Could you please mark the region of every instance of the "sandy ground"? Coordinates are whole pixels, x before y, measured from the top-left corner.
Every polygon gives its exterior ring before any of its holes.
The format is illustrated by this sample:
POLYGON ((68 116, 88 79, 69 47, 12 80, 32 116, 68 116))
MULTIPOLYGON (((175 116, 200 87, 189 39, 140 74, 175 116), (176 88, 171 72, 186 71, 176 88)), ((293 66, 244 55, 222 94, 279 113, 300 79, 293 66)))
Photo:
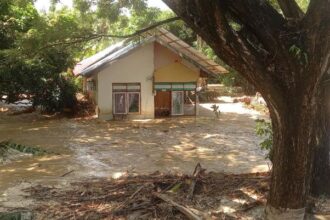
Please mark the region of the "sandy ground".
POLYGON ((183 117, 167 119, 128 121, 100 121, 96 119, 48 119, 35 113, 12 116, 7 115, 6 112, 0 114, 0 140, 10 140, 16 143, 39 147, 59 154, 50 155, 39 157, 25 157, 5 165, 0 165, 0 209, 23 207, 30 205, 32 201, 24 200, 18 202, 22 195, 20 190, 32 184, 67 185, 71 182, 87 178, 106 177, 118 177, 128 172, 147 173, 157 171, 191 173, 198 161, 209 171, 233 173, 245 173, 269 171, 268 162, 265 158, 265 152, 260 150, 258 144, 259 140, 255 134, 255 119, 264 116, 255 111, 247 109, 240 103, 224 103, 219 103, 222 114, 217 120, 210 110, 212 104, 202 104, 199 109, 200 116, 187 118, 183 117), (73 171, 63 177, 60 176, 71 171, 73 171))

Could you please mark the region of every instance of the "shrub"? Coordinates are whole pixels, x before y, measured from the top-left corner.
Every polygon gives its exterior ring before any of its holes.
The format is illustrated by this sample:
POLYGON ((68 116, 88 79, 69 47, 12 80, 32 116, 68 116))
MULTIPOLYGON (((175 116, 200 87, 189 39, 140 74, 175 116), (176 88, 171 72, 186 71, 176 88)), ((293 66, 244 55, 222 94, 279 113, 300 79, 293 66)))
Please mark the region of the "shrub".
MULTIPOLYGON (((61 72, 64 67, 59 67, 64 64, 64 61, 53 59, 53 60, 42 58, 44 59, 23 59, 19 57, 7 56, 6 62, 0 63, 0 97, 7 97, 6 100, 9 104, 19 100, 24 94, 24 97, 30 97, 34 107, 39 106, 46 112, 56 112, 74 108, 77 102, 76 97, 77 87, 74 79, 69 73, 61 74, 61 72)), ((57 56, 61 55, 55 54, 57 56)))
POLYGON ((262 119, 257 119, 256 122, 256 134, 262 138, 264 139, 259 143, 261 149, 263 150, 267 150, 268 152, 266 158, 271 160, 272 162, 273 156, 273 135, 272 126, 271 122, 268 122, 262 119))
POLYGON ((77 89, 72 79, 68 79, 60 75, 58 77, 46 80, 39 88, 39 90, 34 92, 33 99, 33 105, 41 107, 43 111, 50 112, 59 112, 66 111, 66 109, 74 109, 77 103, 76 94, 77 89))

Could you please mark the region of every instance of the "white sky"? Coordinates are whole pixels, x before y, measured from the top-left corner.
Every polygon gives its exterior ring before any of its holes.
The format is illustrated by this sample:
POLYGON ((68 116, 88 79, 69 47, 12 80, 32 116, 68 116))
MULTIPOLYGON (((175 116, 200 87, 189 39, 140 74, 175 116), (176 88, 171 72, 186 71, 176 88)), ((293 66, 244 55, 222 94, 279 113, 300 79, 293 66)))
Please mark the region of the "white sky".
MULTIPOLYGON (((37 0, 35 3, 36 8, 40 11, 48 11, 48 10, 50 6, 50 0, 37 0)), ((148 6, 153 7, 157 7, 163 10, 169 9, 166 4, 161 1, 163 0, 148 0, 148 6)), ((72 0, 60 0, 60 4, 63 5, 70 7, 72 7, 72 0)))

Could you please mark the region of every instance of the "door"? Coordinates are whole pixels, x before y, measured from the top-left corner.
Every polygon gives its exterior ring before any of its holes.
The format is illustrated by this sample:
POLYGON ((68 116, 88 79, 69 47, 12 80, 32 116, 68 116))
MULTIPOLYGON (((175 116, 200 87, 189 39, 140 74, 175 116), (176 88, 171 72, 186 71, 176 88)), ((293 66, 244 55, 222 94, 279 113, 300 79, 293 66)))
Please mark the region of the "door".
POLYGON ((184 105, 184 95, 183 91, 172 91, 172 115, 183 115, 184 113, 184 108, 183 103, 184 105))
POLYGON ((171 115, 171 92, 169 91, 157 91, 155 98, 155 117, 166 117, 171 115))

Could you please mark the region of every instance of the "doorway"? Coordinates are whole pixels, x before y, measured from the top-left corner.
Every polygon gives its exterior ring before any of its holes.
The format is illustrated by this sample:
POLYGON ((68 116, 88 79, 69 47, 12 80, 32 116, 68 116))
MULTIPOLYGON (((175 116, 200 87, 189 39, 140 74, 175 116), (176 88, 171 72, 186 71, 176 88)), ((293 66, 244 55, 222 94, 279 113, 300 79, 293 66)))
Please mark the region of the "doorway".
POLYGON ((156 92, 155 101, 155 117, 167 117, 171 115, 171 91, 158 91, 156 92))

